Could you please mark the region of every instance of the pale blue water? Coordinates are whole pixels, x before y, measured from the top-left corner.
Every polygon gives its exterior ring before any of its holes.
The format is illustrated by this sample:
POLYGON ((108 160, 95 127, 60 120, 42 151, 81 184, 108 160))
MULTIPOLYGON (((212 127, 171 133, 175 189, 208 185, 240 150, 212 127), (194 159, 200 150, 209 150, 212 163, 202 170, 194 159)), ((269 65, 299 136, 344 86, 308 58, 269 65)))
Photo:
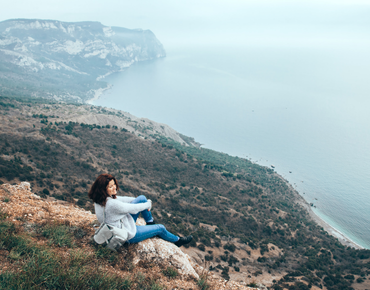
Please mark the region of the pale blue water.
POLYGON ((127 71, 108 77, 107 81, 114 84, 113 88, 93 104, 119 109, 169 125, 181 133, 193 137, 205 147, 246 158, 266 166, 274 165, 276 171, 292 183, 308 202, 314 202, 318 215, 360 245, 370 249, 370 83, 368 79, 370 67, 369 47, 357 46, 318 48, 281 47, 247 47, 243 48, 215 47, 168 49, 166 58, 150 62, 133 65, 127 71))

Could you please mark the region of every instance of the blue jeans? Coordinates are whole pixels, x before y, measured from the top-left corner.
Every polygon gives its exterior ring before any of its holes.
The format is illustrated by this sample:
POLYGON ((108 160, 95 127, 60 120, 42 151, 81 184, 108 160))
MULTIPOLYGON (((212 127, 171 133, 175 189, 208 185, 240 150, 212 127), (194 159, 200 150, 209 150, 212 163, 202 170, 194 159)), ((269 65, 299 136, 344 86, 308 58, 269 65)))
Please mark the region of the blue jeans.
MULTIPOLYGON (((131 244, 133 243, 137 243, 146 239, 151 238, 157 236, 167 241, 171 242, 175 242, 179 240, 179 237, 167 231, 165 227, 161 224, 153 224, 155 225, 136 226, 137 231, 134 237, 127 242, 131 244)), ((154 221, 150 211, 145 210, 135 214, 131 214, 136 223, 136 221, 140 213, 141 213, 145 221, 148 222, 154 221)), ((130 203, 143 203, 147 201, 146 197, 143 195, 141 195, 130 203)))

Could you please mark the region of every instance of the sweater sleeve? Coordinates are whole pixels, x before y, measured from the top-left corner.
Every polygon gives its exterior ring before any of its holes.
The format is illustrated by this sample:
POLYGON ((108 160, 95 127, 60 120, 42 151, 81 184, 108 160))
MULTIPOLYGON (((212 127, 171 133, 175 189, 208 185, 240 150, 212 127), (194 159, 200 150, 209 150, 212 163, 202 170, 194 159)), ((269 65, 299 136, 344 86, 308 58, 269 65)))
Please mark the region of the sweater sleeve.
POLYGON ((148 209, 152 206, 150 201, 143 203, 134 204, 123 202, 118 199, 111 199, 107 202, 106 206, 106 210, 108 214, 112 216, 123 215, 130 213, 131 214, 136 214, 141 211, 148 209))
POLYGON ((136 197, 124 196, 117 196, 117 200, 122 201, 120 202, 131 203, 135 198, 136 197))

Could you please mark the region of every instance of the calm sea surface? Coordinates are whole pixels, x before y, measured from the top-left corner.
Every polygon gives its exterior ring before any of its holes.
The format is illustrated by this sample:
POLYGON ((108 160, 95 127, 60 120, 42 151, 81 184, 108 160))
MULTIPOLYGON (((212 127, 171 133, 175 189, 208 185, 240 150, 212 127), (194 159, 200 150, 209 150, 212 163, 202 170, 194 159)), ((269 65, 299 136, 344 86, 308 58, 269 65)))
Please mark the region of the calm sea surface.
POLYGON ((355 46, 304 49, 299 47, 247 47, 243 48, 219 47, 168 49, 166 58, 134 65, 125 71, 105 79, 115 86, 93 104, 119 109, 169 125, 181 133, 193 137, 205 147, 226 153, 250 159, 259 164, 269 166, 274 165, 276 171, 288 180, 308 202, 313 202, 316 206, 315 212, 324 220, 363 247, 370 248, 370 84, 369 80, 370 66, 369 47, 355 46))

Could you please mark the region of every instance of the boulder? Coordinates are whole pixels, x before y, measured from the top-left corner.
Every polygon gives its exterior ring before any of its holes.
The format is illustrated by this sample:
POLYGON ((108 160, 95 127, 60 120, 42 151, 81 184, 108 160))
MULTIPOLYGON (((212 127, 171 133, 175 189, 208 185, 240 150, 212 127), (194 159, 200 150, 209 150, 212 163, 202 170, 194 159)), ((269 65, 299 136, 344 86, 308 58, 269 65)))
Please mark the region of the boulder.
MULTIPOLYGON (((192 278, 199 279, 199 275, 194 269, 195 266, 188 255, 184 253, 181 249, 174 244, 170 242, 164 240, 160 238, 155 237, 155 238, 148 239, 141 242, 136 245, 130 245, 128 246, 132 260, 135 265, 142 261, 145 262, 154 263, 170 267, 176 268, 180 274, 192 277, 192 278)), ((141 218, 138 218, 136 225, 145 225, 145 221, 141 218)))
POLYGON ((194 269, 191 261, 189 256, 181 251, 181 249, 172 243, 163 240, 159 238, 150 238, 152 239, 145 240, 139 243, 136 248, 133 263, 136 264, 142 261, 154 262, 156 263, 173 267, 177 269, 179 273, 192 277, 199 280, 199 276, 194 269))

